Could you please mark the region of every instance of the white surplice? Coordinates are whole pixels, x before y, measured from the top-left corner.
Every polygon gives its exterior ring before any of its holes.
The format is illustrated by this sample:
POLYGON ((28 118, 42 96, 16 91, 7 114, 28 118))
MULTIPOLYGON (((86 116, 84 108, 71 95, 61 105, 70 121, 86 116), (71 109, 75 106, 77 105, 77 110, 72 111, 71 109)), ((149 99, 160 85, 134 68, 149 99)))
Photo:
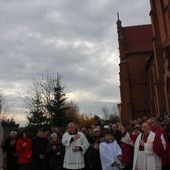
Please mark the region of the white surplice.
POLYGON ((65 151, 64 162, 63 167, 67 169, 81 169, 85 167, 84 159, 84 155, 89 146, 89 144, 84 134, 80 132, 77 133, 81 135, 81 137, 80 138, 71 142, 70 143, 71 139, 74 135, 71 134, 67 132, 63 135, 62 142, 65 147, 65 151), (82 151, 74 152, 73 153, 73 148, 76 146, 80 146, 82 149, 82 151))
POLYGON ((157 155, 154 153, 153 148, 153 144, 155 137, 155 133, 151 131, 147 139, 147 143, 144 144, 144 151, 139 151, 139 141, 141 140, 142 134, 139 135, 136 140, 135 145, 134 155, 133 166, 133 170, 161 170, 161 158, 157 155))
POLYGON ((117 157, 118 155, 122 155, 122 151, 120 147, 117 143, 115 139, 114 141, 113 141, 109 143, 104 142, 100 143, 99 147, 101 162, 102 166, 102 170, 116 170, 118 169, 114 166, 115 167, 111 166, 116 160, 117 162, 117 157))

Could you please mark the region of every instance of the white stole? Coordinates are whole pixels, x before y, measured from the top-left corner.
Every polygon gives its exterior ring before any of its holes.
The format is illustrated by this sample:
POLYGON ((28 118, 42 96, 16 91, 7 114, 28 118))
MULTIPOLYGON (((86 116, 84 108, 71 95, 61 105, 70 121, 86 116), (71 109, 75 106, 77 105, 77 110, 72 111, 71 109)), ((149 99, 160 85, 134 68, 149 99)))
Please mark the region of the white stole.
MULTIPOLYGON (((144 168, 143 169, 146 167, 147 167, 147 170, 161 170, 161 158, 154 153, 153 148, 153 144, 155 137, 155 133, 151 131, 149 134, 149 135, 147 139, 147 143, 144 144, 144 150, 142 155, 146 158, 142 158, 146 160, 146 165, 143 165, 144 168)), ((136 166, 138 157, 140 153, 139 152, 139 144, 140 146, 139 142, 141 139, 142 134, 139 134, 139 135, 136 140, 135 145, 134 155, 133 166, 133 170, 136 170, 136 166)))

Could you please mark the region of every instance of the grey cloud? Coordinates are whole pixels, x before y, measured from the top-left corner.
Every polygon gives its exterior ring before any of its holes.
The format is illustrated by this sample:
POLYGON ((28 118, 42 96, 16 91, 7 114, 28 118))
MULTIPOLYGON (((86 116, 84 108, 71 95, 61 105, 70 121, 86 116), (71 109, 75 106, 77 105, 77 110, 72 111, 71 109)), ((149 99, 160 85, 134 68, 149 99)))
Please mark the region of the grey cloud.
MULTIPOLYGON (((51 1, 43 0, 30 1, 24 0, 14 0, 0 1, 0 2, 0 54, 1 58, 0 69, 1 73, 0 78, 0 90, 5 91, 10 102, 14 101, 14 106, 13 111, 18 114, 22 113, 21 101, 17 99, 23 92, 31 87, 32 78, 47 71, 52 72, 59 71, 63 76, 63 83, 66 87, 66 91, 79 96, 75 99, 82 109, 90 110, 93 107, 94 101, 101 102, 109 105, 111 101, 116 103, 120 101, 119 90, 119 79, 118 75, 119 69, 118 65, 119 59, 116 22, 117 18, 116 13, 119 11, 123 26, 149 23, 150 19, 148 14, 150 6, 148 0, 144 0, 139 2, 135 0, 85 0, 55 0, 51 1)), ((98 108, 95 104, 94 108, 98 108)))

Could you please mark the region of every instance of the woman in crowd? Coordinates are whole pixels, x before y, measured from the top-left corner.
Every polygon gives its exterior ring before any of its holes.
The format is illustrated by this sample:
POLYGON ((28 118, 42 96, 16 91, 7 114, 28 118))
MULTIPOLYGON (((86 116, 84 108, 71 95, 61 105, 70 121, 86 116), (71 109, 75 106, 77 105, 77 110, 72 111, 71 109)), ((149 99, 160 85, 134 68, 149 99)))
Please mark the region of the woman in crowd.
POLYGON ((88 154, 88 163, 91 169, 94 170, 102 170, 100 157, 99 148, 99 141, 96 141, 90 149, 90 150, 88 154))
POLYGON ((31 169, 32 155, 33 151, 32 153, 32 143, 30 139, 28 137, 26 132, 21 132, 21 133, 16 144, 16 149, 18 156, 18 161, 20 168, 20 170, 29 170, 31 169))
POLYGON ((91 135, 91 140, 89 142, 90 144, 88 156, 88 162, 90 169, 95 170, 102 170, 100 156, 99 149, 100 139, 101 137, 100 128, 96 127, 93 130, 93 131, 91 135))

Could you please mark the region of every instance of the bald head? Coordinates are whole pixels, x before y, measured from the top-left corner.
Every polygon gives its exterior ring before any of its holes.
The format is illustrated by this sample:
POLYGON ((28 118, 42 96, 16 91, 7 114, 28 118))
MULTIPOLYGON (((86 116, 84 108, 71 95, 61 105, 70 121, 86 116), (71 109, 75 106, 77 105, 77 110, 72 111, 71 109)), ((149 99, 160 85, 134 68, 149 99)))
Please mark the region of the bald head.
POLYGON ((70 122, 68 125, 68 127, 73 126, 77 126, 75 122, 70 122))
POLYGON ((77 126, 75 122, 70 122, 68 125, 68 130, 70 133, 74 133, 73 134, 77 132, 77 126))
POLYGON ((50 135, 50 139, 53 141, 57 141, 58 137, 59 136, 55 133, 53 133, 50 135))
POLYGON ((17 135, 17 132, 15 131, 11 131, 10 133, 10 137, 13 139, 15 139, 17 135))
POLYGON ((149 123, 145 122, 142 124, 142 130, 144 134, 149 134, 149 133, 151 130, 151 125, 150 127, 149 123))

